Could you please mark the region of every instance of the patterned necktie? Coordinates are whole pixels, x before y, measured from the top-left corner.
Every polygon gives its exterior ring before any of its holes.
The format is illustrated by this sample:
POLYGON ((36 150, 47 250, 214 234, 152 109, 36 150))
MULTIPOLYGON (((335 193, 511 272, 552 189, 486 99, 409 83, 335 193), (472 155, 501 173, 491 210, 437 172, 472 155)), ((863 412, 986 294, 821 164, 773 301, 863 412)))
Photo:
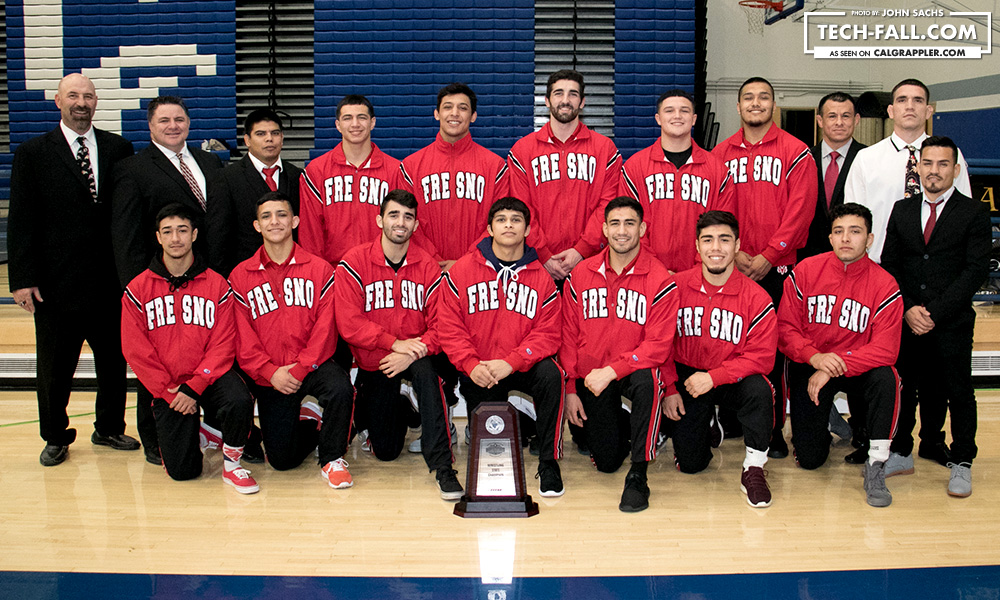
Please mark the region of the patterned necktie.
POLYGON ((839 168, 837 161, 840 155, 837 151, 832 151, 829 156, 831 160, 825 173, 824 178, 824 183, 827 206, 829 208, 831 204, 834 190, 839 173, 839 168))
POLYGON ((940 200, 933 202, 924 200, 930 206, 930 211, 928 219, 925 225, 923 234, 924 236, 925 245, 929 244, 929 241, 936 223, 937 215, 936 217, 937 210, 940 200))
POLYGON ((270 167, 264 167, 262 170, 264 174, 264 178, 266 183, 268 187, 271 191, 277 191, 277 184, 274 177, 275 173, 279 170, 277 166, 270 167))
POLYGON ((89 152, 89 150, 86 145, 86 138, 80 135, 77 139, 79 147, 76 157, 77 162, 83 175, 87 178, 89 185, 89 191, 94 202, 97 202, 98 198, 96 183, 93 172, 89 152))
POLYGON ((200 207, 204 210, 206 209, 206 205, 205 200, 200 188, 189 167, 184 162, 180 153, 176 154, 181 172, 184 178, 188 184, 199 203, 200 207))
POLYGON ((920 181, 916 170, 917 160, 915 153, 915 147, 911 146, 906 146, 909 151, 909 156, 906 167, 904 195, 904 198, 909 198, 920 192, 920 181))

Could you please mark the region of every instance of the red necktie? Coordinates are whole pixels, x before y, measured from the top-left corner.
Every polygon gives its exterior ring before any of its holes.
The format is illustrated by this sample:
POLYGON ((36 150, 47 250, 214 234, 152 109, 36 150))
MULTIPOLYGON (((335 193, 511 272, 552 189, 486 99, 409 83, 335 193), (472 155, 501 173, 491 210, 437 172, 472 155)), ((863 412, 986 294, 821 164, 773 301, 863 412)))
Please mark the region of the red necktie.
POLYGON ((930 206, 930 213, 927 221, 925 225, 923 234, 924 234, 925 245, 929 243, 932 233, 936 223, 936 214, 938 205, 940 200, 935 202, 925 201, 930 206))
POLYGON ((837 161, 840 155, 837 151, 832 151, 829 155, 831 159, 824 176, 824 183, 827 207, 830 207, 837 179, 839 175, 839 169, 837 161))
POLYGON ((276 166, 266 167, 262 169, 264 176, 265 181, 268 187, 272 191, 277 191, 277 184, 274 178, 275 173, 280 169, 276 166))
POLYGON ((206 210, 206 205, 204 196, 196 180, 193 175, 193 173, 183 160, 181 152, 176 154, 181 172, 183 176, 197 200, 202 210, 206 210))

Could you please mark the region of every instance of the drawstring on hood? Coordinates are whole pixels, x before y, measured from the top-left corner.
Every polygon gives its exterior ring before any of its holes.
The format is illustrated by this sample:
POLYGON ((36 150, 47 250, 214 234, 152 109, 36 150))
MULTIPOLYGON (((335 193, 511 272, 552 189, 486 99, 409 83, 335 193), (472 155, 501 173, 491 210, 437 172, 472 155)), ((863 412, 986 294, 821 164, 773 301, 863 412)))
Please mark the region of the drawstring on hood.
POLYGON ((189 269, 183 274, 179 276, 173 276, 167 269, 163 262, 161 253, 158 253, 150 262, 149 269, 154 273, 168 281, 169 285, 169 291, 172 292, 186 287, 188 283, 208 268, 198 255, 194 255, 194 261, 189 269))
POLYGON ((497 276, 496 280, 500 285, 501 279, 504 286, 510 281, 518 281, 518 271, 533 261, 538 260, 538 256, 536 250, 529 246, 525 245, 525 251, 522 257, 512 265, 504 265, 496 256, 492 248, 492 237, 485 237, 477 244, 477 248, 486 260, 497 272, 497 276))

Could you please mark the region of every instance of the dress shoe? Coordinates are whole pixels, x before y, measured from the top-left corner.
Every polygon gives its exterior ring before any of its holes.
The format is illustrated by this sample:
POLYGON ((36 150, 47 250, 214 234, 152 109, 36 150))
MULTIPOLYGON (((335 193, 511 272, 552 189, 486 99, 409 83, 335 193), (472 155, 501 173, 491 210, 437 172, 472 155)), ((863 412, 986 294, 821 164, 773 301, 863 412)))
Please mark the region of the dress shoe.
POLYGON ((121 434, 106 436, 102 435, 95 431, 92 435, 91 440, 93 444, 107 446, 117 450, 131 451, 138 450, 141 446, 138 440, 126 435, 121 434))
POLYGON ((40 456, 40 464, 47 467, 58 465, 65 461, 68 455, 68 446, 63 446, 48 444, 45 447, 40 456))
POLYGON ((158 450, 159 449, 152 449, 147 447, 143 447, 145 459, 148 463, 159 466, 162 466, 162 458, 158 450))
POLYGON ((946 467, 950 467, 951 459, 950 451, 944 442, 939 442, 931 445, 920 444, 918 451, 918 457, 935 461, 941 465, 946 467))
POLYGON ((770 458, 778 459, 782 459, 787 457, 789 453, 788 447, 780 430, 774 432, 770 444, 770 446, 767 453, 770 458))

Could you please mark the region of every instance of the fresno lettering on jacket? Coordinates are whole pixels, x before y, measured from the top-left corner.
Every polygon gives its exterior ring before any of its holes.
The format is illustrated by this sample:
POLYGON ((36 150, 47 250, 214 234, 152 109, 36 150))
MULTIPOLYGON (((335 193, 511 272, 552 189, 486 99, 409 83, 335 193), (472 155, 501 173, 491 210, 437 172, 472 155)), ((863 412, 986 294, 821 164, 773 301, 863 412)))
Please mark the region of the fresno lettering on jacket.
POLYGON ((647 197, 651 200, 666 200, 677 199, 694 202, 707 208, 711 192, 711 183, 708 179, 689 173, 680 174, 679 190, 675 190, 675 173, 652 173, 646 177, 644 181, 647 192, 647 197))
MULTIPOLYGON (((391 309, 396 308, 394 297, 394 281, 389 279, 371 282, 364 286, 365 298, 365 312, 382 309, 391 309)), ((422 312, 424 308, 424 297, 425 285, 406 280, 401 280, 399 285, 400 293, 400 308, 422 312)))
POLYGON ((357 176, 357 185, 355 185, 355 175, 338 175, 324 179, 323 186, 324 191, 323 200, 324 205, 328 206, 333 203, 354 202, 379 206, 382 200, 389 190, 389 182, 381 178, 365 175, 357 176))
POLYGON ((473 172, 459 171, 453 174, 449 172, 431 173, 421 177, 420 182, 423 192, 423 199, 425 203, 441 200, 457 199, 462 200, 472 200, 481 204, 485 196, 486 180, 484 176, 473 172))
POLYGON ((750 181, 771 183, 775 186, 780 186, 783 167, 781 158, 767 155, 755 155, 753 157, 752 169, 748 170, 749 157, 745 156, 739 157, 726 161, 726 165, 734 182, 739 183, 746 183, 750 181))
POLYGON ((706 331, 709 338, 738 345, 744 336, 744 320, 741 315, 719 307, 713 307, 709 313, 707 328, 702 329, 705 321, 705 307, 698 306, 679 307, 677 318, 677 336, 682 337, 702 337, 706 331))
MULTIPOLYGON (((538 294, 536 290, 526 285, 513 281, 508 281, 504 287, 504 300, 506 310, 520 314, 530 319, 534 319, 538 305, 538 294)), ((499 285, 497 280, 485 282, 479 282, 467 287, 468 305, 468 315, 486 311, 499 310, 500 306, 498 291, 499 285)))
MULTIPOLYGON (((860 302, 846 297, 840 307, 839 316, 836 320, 837 326, 855 333, 864 333, 867 329, 871 313, 870 309, 860 302)), ((831 325, 834 321, 834 314, 837 304, 838 296, 831 294, 822 294, 806 297, 808 323, 831 325)))
MULTIPOLYGON (((203 327, 210 329, 214 328, 216 316, 216 305, 213 300, 185 293, 180 299, 180 317, 183 324, 203 327)), ((145 302, 143 306, 146 317, 147 330, 152 331, 158 327, 173 325, 177 322, 174 295, 166 295, 156 297, 145 302)))
MULTIPOLYGON (((282 302, 285 307, 299 306, 312 309, 315 295, 315 283, 310 279, 295 277, 285 277, 282 282, 282 293, 277 296, 282 302)), ((247 294, 247 301, 251 311, 251 317, 255 320, 260 316, 280 308, 269 282, 265 282, 257 286, 252 287, 247 294)))
MULTIPOLYGON (((622 287, 618 290, 615 304, 615 316, 619 319, 630 321, 645 326, 647 318, 648 301, 644 293, 622 287)), ((584 320, 599 318, 608 318, 607 295, 607 287, 599 287, 583 290, 580 294, 584 320)))
POLYGON ((531 160, 531 166, 536 186, 542 183, 564 179, 585 181, 593 184, 596 173, 597 165, 597 158, 586 153, 580 153, 572 152, 566 153, 565 165, 560 164, 561 157, 559 152, 538 155, 531 160))

